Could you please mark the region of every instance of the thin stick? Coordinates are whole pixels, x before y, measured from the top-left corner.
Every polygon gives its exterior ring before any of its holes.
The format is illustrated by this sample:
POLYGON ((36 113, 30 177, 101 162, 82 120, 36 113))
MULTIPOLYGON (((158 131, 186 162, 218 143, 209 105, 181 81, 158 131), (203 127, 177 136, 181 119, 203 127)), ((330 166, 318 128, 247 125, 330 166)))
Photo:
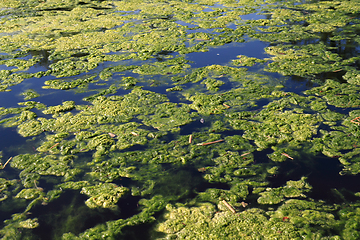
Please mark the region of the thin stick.
POLYGON ((360 125, 360 120, 359 122, 360 118, 360 117, 357 117, 355 118, 349 121, 353 123, 354 123, 358 125, 360 125))
POLYGON ((37 186, 36 181, 37 180, 34 180, 34 184, 36 188, 37 189, 41 191, 43 191, 43 188, 37 186))
POLYGON ((292 160, 295 159, 293 158, 289 155, 285 153, 282 153, 280 154, 292 160))
POLYGON ((240 155, 242 157, 247 155, 251 153, 252 152, 248 152, 246 153, 242 153, 244 154, 240 155))
POLYGON ((213 141, 212 142, 202 143, 197 144, 197 145, 202 146, 204 146, 216 143, 225 141, 222 139, 219 140, 213 141))
POLYGON ((236 212, 234 208, 228 203, 227 204, 226 200, 222 200, 222 202, 231 212, 235 214, 236 212))
POLYGON ((192 141, 192 135, 190 135, 189 138, 189 142, 191 145, 192 141))
POLYGON ((60 144, 58 143, 55 144, 51 147, 48 149, 50 150, 60 144))
POLYGON ((248 204, 249 203, 243 202, 241 202, 241 205, 245 208, 248 204))
POLYGON ((223 102, 223 106, 228 107, 226 108, 230 108, 230 106, 224 103, 223 102))
POLYGON ((12 160, 13 156, 12 158, 11 156, 3 166, 2 169, 4 169, 8 163, 12 160))

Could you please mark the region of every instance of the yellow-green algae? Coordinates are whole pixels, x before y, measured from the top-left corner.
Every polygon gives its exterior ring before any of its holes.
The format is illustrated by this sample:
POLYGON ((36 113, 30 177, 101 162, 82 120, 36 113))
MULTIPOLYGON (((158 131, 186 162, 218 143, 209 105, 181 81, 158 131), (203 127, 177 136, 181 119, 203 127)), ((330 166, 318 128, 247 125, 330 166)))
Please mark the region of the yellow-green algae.
POLYGON ((288 181, 286 185, 287 186, 276 188, 268 188, 265 192, 261 192, 260 194, 261 196, 257 199, 258 203, 263 204, 277 204, 284 200, 286 198, 305 197, 307 196, 302 193, 308 191, 312 188, 311 187, 308 183, 305 182, 306 179, 303 177, 301 180, 297 181, 288 181))
POLYGON ((116 204, 121 197, 127 192, 127 188, 123 187, 116 186, 115 184, 109 183, 99 183, 101 184, 89 187, 83 187, 81 191, 81 193, 88 195, 90 198, 84 203, 90 208, 94 208, 98 207, 107 208, 116 208, 116 204))
MULTIPOLYGON (((2 238, 19 239, 33 234, 25 229, 39 227, 37 219, 25 215, 33 208, 50 202, 69 190, 80 191, 90 197, 85 203, 88 207, 116 209, 119 198, 126 198, 128 189, 131 195, 140 197, 138 213, 127 218, 110 221, 90 228, 79 234, 61 232, 62 239, 117 239, 129 228, 156 221, 154 214, 167 208, 164 221, 158 223, 158 231, 168 234, 168 238, 191 239, 253 238, 276 239, 306 238, 313 239, 358 239, 358 204, 331 205, 305 198, 311 188, 304 177, 272 189, 268 178, 280 171, 279 162, 289 161, 300 162, 304 145, 309 154, 322 153, 330 157, 338 157, 345 169, 340 174, 357 174, 359 170, 359 126, 355 119, 359 117, 358 86, 357 56, 345 57, 326 41, 357 40, 353 32, 358 29, 357 9, 359 1, 325 1, 317 2, 289 1, 169 1, 61 1, 1 1, 0 49, 8 55, 1 55, 0 91, 8 91, 26 79, 48 76, 44 89, 66 90, 91 86, 116 79, 110 86, 84 98, 87 103, 65 99, 61 105, 49 106, 31 101, 20 103, 18 108, 0 108, 1 123, 8 127, 17 127, 18 133, 24 137, 36 136, 40 141, 29 140, 36 152, 19 154, 12 159, 9 166, 20 170, 20 183, 4 179, 0 194, 2 207, 13 201, 21 202, 25 213, 14 214, 0 231, 2 238), (272 58, 260 59, 243 55, 228 62, 228 66, 216 64, 194 69, 183 54, 206 51, 211 47, 220 46, 230 42, 244 42, 245 35, 275 44, 265 50, 272 58), (242 66, 268 62, 267 70, 285 75, 316 76, 326 73, 346 72, 343 77, 345 84, 330 80, 305 92, 306 96, 281 90, 281 84, 268 84, 271 79, 264 75, 252 73, 242 66), (145 82, 151 87, 164 82, 157 79, 171 78, 173 85, 165 85, 169 91, 182 90, 183 103, 174 103, 165 95, 137 87, 145 82), (227 184, 228 190, 212 187, 196 192, 187 169, 197 169, 200 178, 207 182, 227 184), (268 15, 267 19, 243 21, 241 16, 256 12, 257 8, 268 15), (39 184, 47 175, 58 176, 53 189, 42 189, 39 184), (270 149, 274 152, 267 155, 272 161, 258 164, 255 152, 270 149), (206 124, 186 134, 181 131, 200 120, 206 124), (114 185, 123 178, 130 178, 129 188, 114 185), (227 200, 239 212, 233 215, 221 200, 227 200), (234 84, 232 90, 223 90, 222 85, 230 82, 234 84), (40 60, 47 60, 46 70, 35 70, 42 64, 40 60), (201 88, 189 88, 189 83, 206 85, 201 88), (244 207, 243 200, 261 205, 244 207), (191 203, 183 205, 176 202, 181 198, 185 199, 191 203), (131 90, 121 95, 117 93, 120 88, 131 90), (340 113, 337 108, 350 108, 348 112, 340 113), (207 146, 202 143, 224 140, 207 146), (105 68, 99 67, 110 62, 114 65, 105 68), (228 130, 236 132, 227 136, 228 130), (265 209, 271 203, 274 207, 265 209)), ((24 91, 25 101, 36 96, 35 92, 24 91)))
MULTIPOLYGON (((285 204, 276 211, 267 211, 257 208, 252 208, 234 214, 219 203, 218 208, 211 204, 202 204, 192 207, 167 205, 167 209, 168 213, 165 214, 166 221, 159 224, 157 230, 167 234, 167 237, 161 239, 260 239, 299 239, 303 238, 314 239, 341 239, 340 235, 332 234, 334 226, 340 230, 339 226, 344 226, 344 222, 337 223, 334 216, 331 212, 331 207, 322 206, 321 203, 299 200, 288 200, 285 204)), ((343 236, 349 236, 346 232, 353 229, 347 228, 341 231, 343 236)))

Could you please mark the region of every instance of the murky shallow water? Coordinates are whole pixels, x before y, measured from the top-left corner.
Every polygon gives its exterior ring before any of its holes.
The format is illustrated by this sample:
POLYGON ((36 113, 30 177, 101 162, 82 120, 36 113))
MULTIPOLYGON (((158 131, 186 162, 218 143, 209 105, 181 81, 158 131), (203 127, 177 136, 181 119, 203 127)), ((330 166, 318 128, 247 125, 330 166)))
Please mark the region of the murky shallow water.
POLYGON ((360 80, 358 49, 359 16, 360 2, 320 1, 173 1, 169 2, 105 1, 89 1, 78 2, 44 1, 24 2, 18 1, 1 3, 0 36, 0 105, 1 162, 4 167, 0 172, 0 236, 7 239, 194 239, 200 236, 204 239, 289 239, 296 238, 357 239, 358 229, 359 202, 360 122, 360 80))

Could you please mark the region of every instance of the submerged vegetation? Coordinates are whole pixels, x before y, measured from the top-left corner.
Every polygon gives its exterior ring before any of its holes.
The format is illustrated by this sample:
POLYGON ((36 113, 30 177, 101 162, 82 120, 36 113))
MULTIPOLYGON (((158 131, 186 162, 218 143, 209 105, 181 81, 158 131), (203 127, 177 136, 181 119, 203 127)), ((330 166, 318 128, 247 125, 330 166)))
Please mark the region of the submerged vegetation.
POLYGON ((65 0, 5 0, 0 3, 0 95, 3 104, 0 108, 0 121, 3 140, 0 144, 0 238, 5 239, 307 239, 360 239, 360 187, 332 182, 332 178, 357 180, 360 172, 360 76, 359 59, 360 1, 196 0, 183 1, 137 0, 121 1, 65 0))

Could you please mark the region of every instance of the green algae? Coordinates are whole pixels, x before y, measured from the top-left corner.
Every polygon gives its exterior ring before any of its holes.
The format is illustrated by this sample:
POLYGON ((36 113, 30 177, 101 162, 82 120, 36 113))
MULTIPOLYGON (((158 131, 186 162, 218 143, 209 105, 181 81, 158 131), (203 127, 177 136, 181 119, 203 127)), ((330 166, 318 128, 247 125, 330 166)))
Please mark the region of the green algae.
POLYGON ((10 70, 0 70, 0 91, 10 91, 9 87, 17 84, 22 83, 25 78, 24 74, 18 73, 11 73, 14 71, 10 70))
POLYGON ((311 76, 325 72, 335 72, 342 69, 342 67, 348 65, 349 63, 357 61, 357 59, 348 59, 340 62, 341 57, 333 53, 327 49, 326 45, 322 44, 310 44, 303 46, 299 47, 290 45, 286 45, 271 47, 266 48, 266 52, 270 54, 275 56, 270 59, 274 62, 269 63, 267 70, 271 72, 277 72, 286 75, 311 76))
MULTIPOLYGON (((20 170, 21 189, 12 192, 8 181, 0 191, 5 203, 12 198, 30 200, 26 212, 39 204, 51 202, 62 194, 62 190, 75 190, 90 196, 85 203, 87 207, 116 209, 119 198, 126 198, 127 191, 140 198, 138 213, 125 219, 112 220, 88 229, 79 234, 61 232, 63 239, 92 239, 99 238, 118 239, 126 230, 152 223, 157 219, 156 213, 167 208, 166 220, 159 224, 158 230, 175 239, 203 239, 244 238, 287 239, 298 238, 321 239, 357 238, 357 207, 350 207, 340 220, 336 217, 337 206, 330 207, 324 203, 305 199, 311 188, 303 179, 275 188, 269 188, 268 178, 282 171, 277 162, 291 161, 301 162, 303 147, 312 144, 309 151, 313 154, 320 152, 330 157, 338 157, 344 168, 341 174, 357 174, 359 170, 359 128, 355 120, 360 114, 358 110, 342 113, 329 105, 341 108, 358 108, 358 73, 354 66, 359 62, 357 57, 346 58, 324 40, 317 42, 324 33, 333 31, 332 41, 355 38, 347 32, 358 23, 355 14, 359 3, 336 1, 308 2, 304 4, 299 1, 267 1, 267 7, 256 1, 149 1, 112 2, 108 1, 53 1, 42 2, 3 1, 1 6, 18 16, 1 20, 0 37, 1 49, 10 55, 1 58, 1 62, 12 70, 1 70, 1 91, 5 91, 27 79, 52 75, 44 84, 43 89, 66 90, 76 88, 83 93, 98 83, 106 85, 105 89, 96 89, 96 93, 82 99, 88 103, 77 101, 64 101, 61 105, 51 106, 29 101, 21 104, 20 108, 0 108, 1 122, 8 127, 16 127, 22 137, 36 136, 35 152, 15 156, 9 166, 20 170), (210 48, 232 42, 243 42, 245 34, 274 44, 264 50, 273 57, 266 60, 243 55, 228 62, 228 66, 216 64, 193 69, 185 54, 193 52, 205 52, 210 48), (293 76, 316 76, 323 73, 345 71, 346 85, 330 80, 305 92, 306 96, 280 90, 282 86, 264 75, 252 73, 242 66, 250 67, 257 63, 267 63, 267 71, 293 76), (190 171, 196 170, 203 182, 227 184, 228 190, 211 187, 193 196, 190 171), (144 83, 150 87, 167 85, 167 92, 182 91, 181 103, 173 102, 165 95, 153 90, 144 90, 138 87, 144 83), (48 175, 60 177, 53 190, 43 191, 36 185, 48 175), (267 19, 243 21, 241 15, 255 13, 257 8, 269 15, 267 19), (255 152, 269 149, 273 151, 267 155, 272 161, 268 163, 257 163, 258 157, 255 152), (41 57, 48 61, 47 70, 32 74, 22 73, 39 66, 41 57), (274 205, 268 212, 252 206, 246 208, 240 201, 250 201, 254 204, 274 205), (129 187, 118 187, 114 182, 128 177, 131 182, 129 187), (184 134, 201 117, 205 124, 191 132, 184 134), (221 200, 227 200, 239 213, 231 214, 221 200), (45 51, 47 55, 32 57, 33 51, 45 51), (208 146, 197 145, 217 140, 225 140, 208 146), (199 201, 198 205, 182 205, 177 202, 193 202, 199 201), (234 89, 222 90, 230 81, 234 89), (37 14, 22 10, 35 7, 37 14), (120 87, 128 91, 120 95, 120 87), (204 85, 199 88, 193 87, 196 83, 204 85), (101 68, 109 62, 111 67, 101 68), (174 82, 169 86, 168 79, 174 82)), ((7 220, 6 225, 0 232, 1 237, 14 237, 16 229, 38 227, 38 221, 21 215, 20 220, 7 220)), ((35 97, 36 92, 24 91, 25 100, 35 97)))
POLYGON ((249 82, 249 84, 244 84, 244 87, 228 91, 224 93, 214 94, 210 95, 203 93, 196 93, 193 95, 186 93, 184 95, 188 100, 192 101, 191 108, 195 110, 200 114, 205 115, 216 114, 220 114, 229 111, 230 107, 235 109, 238 108, 245 108, 251 106, 256 106, 255 100, 265 97, 271 97, 269 94, 271 90, 271 87, 263 87, 260 92, 253 92, 252 89, 262 85, 253 82, 249 82), (244 98, 244 95, 246 95, 249 94, 248 98, 244 98))
POLYGON ((0 194, 1 192, 0 198, 0 202, 4 201, 10 197, 8 196, 11 196, 13 191, 14 191, 17 185, 16 180, 9 180, 2 178, 0 178, 0 194))
POLYGON ((348 84, 342 84, 338 82, 331 80, 327 80, 324 85, 307 90, 305 93, 308 94, 313 94, 323 98, 329 104, 341 108, 347 108, 356 107, 360 106, 359 101, 357 97, 359 89, 358 85, 348 84))
POLYGON ((319 225, 323 226, 324 230, 314 231, 311 227, 298 224, 287 221, 286 219, 292 219, 291 214, 286 218, 269 217, 268 213, 260 209, 254 208, 250 209, 234 214, 225 210, 218 211, 214 205, 208 204, 204 204, 199 206, 189 208, 184 206, 177 207, 169 205, 167 207, 168 213, 165 215, 166 221, 159 224, 157 230, 167 234, 167 238, 178 239, 190 239, 194 238, 207 239, 218 239, 224 238, 229 239, 244 238, 255 239, 261 237, 265 239, 294 239, 304 237, 312 238, 321 237, 334 236, 330 239, 339 239, 339 236, 331 235, 331 227, 336 226, 333 214, 327 213, 321 214, 313 210, 308 212, 305 210, 303 215, 297 219, 305 221, 308 219, 315 225, 319 225))
POLYGON ((28 229, 37 228, 35 227, 39 226, 38 219, 34 218, 35 219, 26 219, 26 215, 24 214, 13 214, 11 219, 9 219, 4 222, 6 225, 2 230, 1 228, 0 233, 3 238, 18 239, 32 239, 32 234, 31 232, 26 229, 28 229), (23 231, 19 231, 20 228, 23 231))
POLYGON ((121 197, 126 194, 126 193, 128 189, 124 187, 120 187, 115 185, 116 184, 108 183, 101 183, 99 184, 94 186, 84 187, 82 188, 81 193, 88 195, 90 198, 84 203, 90 208, 94 208, 98 207, 107 208, 116 208, 116 204, 121 197))
POLYGON ((42 190, 38 189, 24 189, 20 191, 15 197, 16 198, 18 198, 31 199, 29 200, 33 199, 40 198, 38 197, 43 196, 43 194, 42 190))
POLYGON ((201 82, 201 83, 206 85, 207 90, 209 90, 216 91, 220 89, 218 88, 224 84, 224 82, 223 81, 214 79, 212 78, 208 78, 201 82))
POLYGON ((277 204, 286 199, 284 198, 290 198, 305 197, 307 196, 302 193, 310 191, 311 187, 308 183, 305 182, 306 178, 303 177, 301 180, 297 181, 288 181, 286 185, 287 186, 276 188, 267 188, 265 192, 261 192, 260 194, 261 196, 257 199, 258 203, 263 204, 277 204))
POLYGON ((257 63, 263 63, 267 61, 265 60, 259 59, 252 57, 248 57, 244 55, 240 55, 236 57, 239 59, 232 60, 232 63, 237 66, 246 66, 250 67, 255 65, 257 63))
POLYGON ((265 239, 286 239, 309 238, 340 239, 344 238, 353 239, 356 235, 358 210, 357 206, 352 207, 348 206, 340 210, 339 206, 326 205, 321 202, 292 199, 287 201, 275 211, 270 211, 266 212, 260 209, 254 208, 249 209, 233 214, 219 204, 217 209, 213 204, 201 204, 192 207, 167 205, 168 212, 165 215, 166 220, 158 224, 157 230, 166 234, 167 238, 176 239, 190 239, 194 238, 209 239, 229 238, 230 239, 239 237, 244 238, 255 239, 261 237, 265 239))
POLYGON ((55 89, 59 89, 63 90, 70 89, 78 87, 84 86, 89 83, 95 82, 98 81, 93 79, 96 77, 92 76, 90 77, 83 78, 72 80, 74 79, 70 79, 67 81, 63 79, 61 80, 55 79, 57 80, 49 80, 44 82, 44 84, 47 85, 42 87, 45 89, 50 89, 48 88, 55 89))
POLYGON ((264 112, 260 112, 257 116, 253 118, 256 121, 244 123, 246 124, 239 129, 245 129, 244 138, 254 140, 259 149, 264 149, 269 147, 287 142, 296 144, 298 142, 302 142, 311 139, 312 136, 316 134, 318 119, 317 115, 306 114, 289 111, 283 111, 267 112, 266 108, 264 112))
POLYGON ((144 124, 152 127, 162 131, 167 131, 175 129, 180 130, 180 129, 176 127, 190 123, 192 120, 190 113, 189 115, 190 109, 187 105, 178 106, 178 104, 166 102, 167 103, 158 104, 154 113, 154 115, 150 115, 148 118, 142 117, 139 119, 143 119, 144 124))
POLYGON ((167 92, 177 91, 181 91, 184 89, 180 86, 176 86, 171 88, 166 89, 167 92))
POLYGON ((35 91, 33 89, 29 89, 22 93, 23 97, 24 95, 24 100, 29 100, 40 96, 40 94, 39 94, 35 91))
POLYGON ((49 107, 45 110, 42 112, 45 114, 56 114, 61 112, 65 112, 71 110, 75 108, 75 102, 73 101, 64 101, 61 106, 55 106, 49 107))

